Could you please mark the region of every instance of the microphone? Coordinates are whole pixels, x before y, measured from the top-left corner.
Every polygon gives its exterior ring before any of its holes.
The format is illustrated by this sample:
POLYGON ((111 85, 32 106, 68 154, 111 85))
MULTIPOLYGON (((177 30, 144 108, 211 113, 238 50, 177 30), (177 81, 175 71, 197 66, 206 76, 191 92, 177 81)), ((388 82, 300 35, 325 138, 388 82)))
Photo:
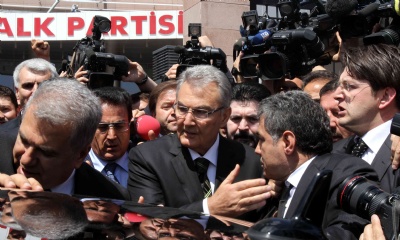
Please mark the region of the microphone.
POLYGON ((157 119, 154 118, 148 115, 142 115, 134 120, 134 125, 136 134, 141 138, 144 140, 150 140, 148 134, 149 130, 153 130, 156 136, 158 136, 160 132, 160 124, 157 119))
POLYGON ((256 45, 263 44, 271 35, 271 31, 267 30, 261 30, 260 32, 255 35, 251 38, 251 43, 252 45, 256 45))
POLYGON ((356 7, 359 1, 355 0, 327 0, 327 2, 325 6, 326 13, 336 21, 340 21, 342 17, 343 17, 351 13, 356 7))
POLYGON ((400 15, 400 0, 393 0, 391 4, 392 4, 394 10, 399 17, 400 15))

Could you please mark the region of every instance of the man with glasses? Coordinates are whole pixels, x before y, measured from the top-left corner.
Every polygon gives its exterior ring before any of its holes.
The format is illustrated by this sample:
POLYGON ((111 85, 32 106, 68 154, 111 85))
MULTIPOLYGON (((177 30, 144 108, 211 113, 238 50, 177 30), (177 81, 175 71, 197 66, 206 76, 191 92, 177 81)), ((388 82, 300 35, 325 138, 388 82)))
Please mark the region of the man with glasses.
MULTIPOLYGON (((230 105, 231 93, 231 86, 225 74, 210 65, 191 67, 181 74, 178 80, 176 103, 174 107, 177 120, 177 134, 170 134, 152 141, 146 142, 131 149, 129 153, 130 164, 129 171, 128 189, 134 202, 142 195, 145 203, 156 204, 187 209, 194 211, 233 217, 237 217, 252 210, 257 209, 265 204, 265 200, 270 197, 271 187, 266 185, 265 179, 261 178, 262 170, 259 157, 255 154, 254 149, 235 141, 229 140, 219 135, 219 129, 225 125, 231 113, 230 105)), ((252 212, 245 216, 240 217, 250 220, 255 220, 252 212)))
POLYGON ((380 44, 349 49, 341 55, 345 68, 340 77, 339 84, 340 93, 337 95, 339 109, 338 113, 339 125, 356 134, 354 136, 336 143, 334 147, 334 152, 345 152, 360 157, 371 165, 378 174, 382 189, 387 192, 391 193, 396 187, 400 185, 399 171, 394 171, 391 167, 391 152, 390 127, 395 113, 399 112, 400 102, 400 94, 396 94, 400 87, 400 50, 395 46, 380 44))
POLYGON ((105 87, 94 90, 94 94, 101 100, 102 117, 95 133, 94 138, 91 144, 91 149, 87 158, 92 163, 93 167, 104 175, 110 178, 111 180, 120 184, 126 189, 128 177, 128 155, 127 151, 129 147, 130 135, 129 123, 132 116, 131 99, 129 93, 121 88, 111 87, 105 87))

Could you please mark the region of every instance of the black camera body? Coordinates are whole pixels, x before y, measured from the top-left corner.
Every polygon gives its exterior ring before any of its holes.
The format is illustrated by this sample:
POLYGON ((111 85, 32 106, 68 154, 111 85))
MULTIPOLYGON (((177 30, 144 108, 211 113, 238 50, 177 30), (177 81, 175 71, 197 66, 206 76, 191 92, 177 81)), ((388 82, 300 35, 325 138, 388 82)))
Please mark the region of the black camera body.
POLYGON ((71 77, 81 66, 84 66, 84 70, 88 71, 87 77, 89 78, 88 87, 92 89, 107 86, 113 86, 115 80, 121 80, 122 76, 128 75, 129 67, 129 60, 124 56, 105 52, 104 41, 100 39, 102 33, 107 32, 111 29, 111 23, 107 18, 96 15, 93 22, 92 37, 88 36, 78 41, 74 48, 74 52, 68 73, 71 77))
MULTIPOLYGON (((347 212, 355 214, 363 218, 370 220, 371 216, 375 214, 379 216, 386 239, 394 239, 394 236, 399 235, 399 226, 396 226, 397 229, 393 229, 393 220, 398 223, 398 219, 393 219, 397 217, 393 215, 394 209, 396 212, 395 205, 395 201, 400 201, 400 187, 395 190, 395 192, 390 194, 383 191, 365 178, 361 176, 347 177, 339 187, 337 198, 337 202, 340 207, 347 212)), ((398 213, 397 218, 399 218, 398 213)))
POLYGON ((400 41, 400 18, 399 14, 392 3, 388 2, 379 4, 380 3, 372 2, 374 3, 364 4, 358 12, 357 14, 353 14, 343 17, 339 22, 339 33, 343 40, 354 37, 362 37, 364 45, 368 45, 382 43, 386 44, 399 45, 400 41), (374 32, 376 25, 380 26, 381 30, 374 32))
POLYGON ((179 54, 178 62, 179 66, 178 65, 176 77, 177 77, 185 70, 189 67, 197 65, 212 65, 224 72, 227 72, 226 55, 220 48, 216 48, 209 46, 204 47, 200 47, 200 43, 198 38, 201 36, 201 23, 190 23, 188 27, 188 34, 191 39, 183 46, 177 46, 174 51, 179 54))
MULTIPOLYGON (((304 75, 311 71, 314 66, 319 65, 326 65, 331 62, 331 58, 337 51, 337 46, 331 47, 329 41, 336 31, 336 27, 332 19, 326 14, 318 14, 314 11, 312 14, 300 13, 300 3, 295 0, 280 0, 277 5, 280 11, 282 17, 276 21, 272 19, 265 19, 265 16, 259 18, 256 12, 251 11, 243 13, 242 18, 243 25, 241 33, 248 35, 244 37, 242 50, 245 54, 240 63, 240 69, 244 77, 260 77, 264 80, 278 80, 286 77, 291 78, 304 75), (250 18, 251 13, 256 16, 250 18), (257 21, 251 19, 262 19, 257 21)), ((237 50, 237 43, 233 48, 237 50)))

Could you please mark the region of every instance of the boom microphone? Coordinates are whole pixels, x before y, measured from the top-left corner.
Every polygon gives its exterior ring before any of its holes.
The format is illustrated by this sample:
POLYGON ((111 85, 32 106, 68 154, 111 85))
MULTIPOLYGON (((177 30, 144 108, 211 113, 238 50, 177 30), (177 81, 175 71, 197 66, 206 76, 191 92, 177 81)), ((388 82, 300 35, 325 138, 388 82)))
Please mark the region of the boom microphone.
POLYGON ((335 20, 338 21, 343 17, 351 13, 356 7, 359 1, 355 0, 328 0, 325 7, 326 13, 335 20))

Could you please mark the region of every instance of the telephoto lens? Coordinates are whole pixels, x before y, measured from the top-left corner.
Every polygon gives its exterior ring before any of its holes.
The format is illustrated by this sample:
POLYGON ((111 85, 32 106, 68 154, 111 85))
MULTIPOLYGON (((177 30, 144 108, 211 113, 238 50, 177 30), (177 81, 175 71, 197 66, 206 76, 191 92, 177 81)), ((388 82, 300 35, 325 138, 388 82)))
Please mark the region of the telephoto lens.
POLYGON ((393 229, 393 209, 395 200, 400 200, 399 194, 395 193, 391 194, 385 192, 362 176, 353 176, 345 179, 339 187, 337 198, 338 206, 347 212, 355 214, 363 218, 370 220, 371 216, 374 214, 378 215, 381 221, 381 224, 385 234, 386 239, 391 239, 397 231, 393 229))

